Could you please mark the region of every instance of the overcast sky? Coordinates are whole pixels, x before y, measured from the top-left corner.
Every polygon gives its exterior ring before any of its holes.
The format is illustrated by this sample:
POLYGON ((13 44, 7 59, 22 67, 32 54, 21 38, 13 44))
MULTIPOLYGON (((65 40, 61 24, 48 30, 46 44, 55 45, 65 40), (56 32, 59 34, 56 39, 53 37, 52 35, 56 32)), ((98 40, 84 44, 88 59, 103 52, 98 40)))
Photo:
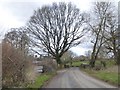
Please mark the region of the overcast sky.
MULTIPOLYGON (((33 14, 34 10, 35 10, 39 7, 44 6, 42 5, 52 4, 54 2, 72 2, 72 4, 74 4, 79 8, 80 8, 81 11, 90 11, 91 6, 92 6, 91 2, 96 1, 96 0, 0 0, 0 26, 1 30, 0 28, 0 34, 1 32, 3 36, 9 29, 10 28, 17 28, 25 25, 29 19, 33 14)), ((71 49, 72 51, 77 53, 79 55, 83 55, 87 50, 91 50, 91 45, 87 45, 87 43, 84 43, 84 44, 80 46, 74 47, 71 49)), ((119 2, 118 1, 120 0, 112 0, 113 1, 119 2)), ((101 0, 97 0, 99 1, 101 1, 101 0)), ((106 1, 106 0, 102 0, 104 1, 106 1)), ((109 2, 110 0, 108 0, 109 2)))

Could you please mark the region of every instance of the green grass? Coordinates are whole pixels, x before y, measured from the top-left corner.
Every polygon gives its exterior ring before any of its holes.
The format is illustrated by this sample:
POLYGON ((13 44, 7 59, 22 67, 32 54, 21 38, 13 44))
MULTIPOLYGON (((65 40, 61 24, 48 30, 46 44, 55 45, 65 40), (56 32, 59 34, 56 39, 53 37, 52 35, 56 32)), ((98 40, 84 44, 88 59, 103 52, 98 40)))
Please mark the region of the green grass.
POLYGON ((117 85, 118 83, 118 74, 117 73, 109 72, 98 72, 94 75, 97 77, 103 80, 117 85))
MULTIPOLYGON (((113 60, 107 60, 105 61, 108 68, 109 67, 110 67, 115 65, 115 61, 113 60)), ((96 60, 95 65, 100 65, 101 63, 101 61, 100 60, 96 60)))
MULTIPOLYGON (((76 66, 74 67, 79 66, 83 63, 85 63, 89 64, 89 61, 73 61, 72 64, 72 66, 76 66)), ((106 67, 110 67, 115 65, 115 61, 113 60, 107 60, 105 61, 106 63, 106 67)), ((96 66, 101 64, 101 60, 96 60, 95 64, 96 66)), ((70 63, 65 64, 68 65, 70 65, 70 63)))
POLYGON ((106 61, 107 63, 107 67, 111 67, 115 65, 115 61, 113 60, 109 60, 111 61, 106 61))
POLYGON ((73 61, 72 66, 79 66, 83 63, 89 63, 89 61, 76 61, 78 62, 74 62, 73 61))
POLYGON ((47 74, 42 74, 36 78, 35 82, 32 84, 28 85, 28 88, 38 88, 42 87, 45 83, 47 81, 51 79, 56 73, 45 73, 47 74))
MULTIPOLYGON (((117 73, 113 72, 115 73, 111 72, 105 72, 104 70, 96 71, 87 69, 83 69, 83 70, 92 76, 93 76, 106 82, 116 85, 118 85, 118 73, 117 73)), ((120 81, 119 84, 120 86, 120 81)), ((120 78, 120 75, 119 76, 120 78)))
POLYGON ((81 62, 79 61, 78 62, 74 62, 73 61, 72 66, 80 66, 81 62))

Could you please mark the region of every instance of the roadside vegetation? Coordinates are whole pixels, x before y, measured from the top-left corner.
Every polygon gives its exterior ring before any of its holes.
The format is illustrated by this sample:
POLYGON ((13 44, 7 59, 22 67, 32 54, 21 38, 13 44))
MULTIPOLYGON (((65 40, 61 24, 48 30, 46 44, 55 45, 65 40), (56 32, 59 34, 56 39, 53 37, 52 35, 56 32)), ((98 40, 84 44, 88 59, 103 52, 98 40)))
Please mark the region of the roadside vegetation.
POLYGON ((34 82, 35 83, 29 84, 28 83, 27 88, 30 89, 35 89, 36 87, 36 89, 39 88, 40 88, 44 85, 45 85, 46 82, 50 80, 50 79, 56 75, 56 72, 51 72, 53 73, 46 73, 42 74, 37 77, 36 78, 34 82))
POLYGON ((117 82, 120 80, 117 78, 120 78, 120 74, 119 76, 118 72, 114 72, 111 70, 107 71, 109 70, 101 70, 97 71, 88 69, 81 69, 90 75, 94 77, 102 80, 109 83, 117 86, 120 85, 120 82, 117 82))
POLYGON ((27 35, 23 32, 25 31, 16 30, 12 29, 11 32, 7 33, 2 41, 2 86, 4 89, 7 88, 25 88, 29 85, 32 87, 30 88, 40 87, 55 74, 52 73, 53 72, 56 70, 56 62, 55 64, 50 57, 49 60, 46 60, 47 58, 42 57, 43 63, 42 61, 39 63, 33 63, 33 61, 35 61, 39 59, 40 62, 41 58, 38 58, 34 56, 28 48, 28 45, 29 41, 27 35), (38 73, 36 69, 35 68, 40 66, 43 65, 44 65, 44 73, 46 74, 42 74, 38 73), (52 72, 51 73, 47 73, 50 72, 52 72))

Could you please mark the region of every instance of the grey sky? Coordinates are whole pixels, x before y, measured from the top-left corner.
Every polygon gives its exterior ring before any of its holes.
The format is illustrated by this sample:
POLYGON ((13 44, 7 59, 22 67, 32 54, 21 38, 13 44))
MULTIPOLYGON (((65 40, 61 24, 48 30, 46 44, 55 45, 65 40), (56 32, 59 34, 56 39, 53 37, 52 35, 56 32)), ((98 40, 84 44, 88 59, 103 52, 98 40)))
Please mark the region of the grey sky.
MULTIPOLYGON (((0 27, 3 29, 0 29, 0 33, 1 31, 3 35, 5 33, 9 30, 9 28, 19 27, 24 26, 27 22, 29 19, 31 15, 32 17, 34 10, 35 10, 39 7, 44 6, 42 5, 52 4, 54 2, 71 2, 77 6, 79 8, 80 8, 81 11, 89 11, 91 6, 91 2, 96 1, 94 0, 1 0, 0 3, 0 27)), ((77 52, 78 55, 83 54, 84 54, 85 51, 92 48, 89 48, 92 46, 90 45, 83 44, 83 45, 75 47, 71 49, 72 51, 77 52)), ((116 0, 114 1, 118 1, 120 0, 116 0)), ((103 1, 107 1, 105 0, 103 0, 103 1)), ((98 0, 100 1, 102 1, 100 0, 98 0)))
MULTIPOLYGON (((27 21, 28 19, 29 21, 29 17, 33 14, 33 11, 37 8, 43 6, 41 5, 51 4, 56 1, 54 0, 39 0, 39 1, 37 0, 33 1, 35 0, 27 1, 22 2, 24 1, 13 1, 13 0, 10 2, 11 1, 7 2, 9 1, 5 2, 0 2, 0 12, 3 12, 0 14, 2 14, 0 18, 1 19, 0 21, 0 25, 2 22, 3 26, 5 23, 5 27, 10 27, 8 28, 15 27, 16 27, 24 25, 27 21)), ((72 1, 71 2, 76 5, 77 3, 77 7, 78 7, 82 10, 88 10, 89 6, 89 2, 87 0, 83 0, 85 1, 81 3, 81 2, 73 0, 56 0, 57 2, 61 2, 63 1, 68 2, 72 1)))

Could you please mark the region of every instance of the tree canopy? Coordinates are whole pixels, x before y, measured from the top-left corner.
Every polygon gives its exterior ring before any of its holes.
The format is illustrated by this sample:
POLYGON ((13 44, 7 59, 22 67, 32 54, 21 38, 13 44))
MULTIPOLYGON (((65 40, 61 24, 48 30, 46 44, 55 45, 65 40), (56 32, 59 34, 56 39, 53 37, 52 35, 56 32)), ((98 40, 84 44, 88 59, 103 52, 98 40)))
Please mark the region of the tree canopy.
POLYGON ((60 62, 60 57, 68 50, 72 47, 77 45, 81 43, 81 38, 82 38, 84 34, 84 30, 82 26, 82 25, 85 21, 85 19, 84 14, 80 12, 80 11, 76 6, 69 3, 67 4, 62 2, 58 4, 56 3, 54 3, 50 6, 44 6, 36 10, 35 10, 33 15, 30 19, 28 24, 27 25, 27 29, 29 30, 32 44, 36 47, 38 48, 36 49, 41 49, 45 52, 49 53, 51 55, 56 59, 59 64, 60 62))

